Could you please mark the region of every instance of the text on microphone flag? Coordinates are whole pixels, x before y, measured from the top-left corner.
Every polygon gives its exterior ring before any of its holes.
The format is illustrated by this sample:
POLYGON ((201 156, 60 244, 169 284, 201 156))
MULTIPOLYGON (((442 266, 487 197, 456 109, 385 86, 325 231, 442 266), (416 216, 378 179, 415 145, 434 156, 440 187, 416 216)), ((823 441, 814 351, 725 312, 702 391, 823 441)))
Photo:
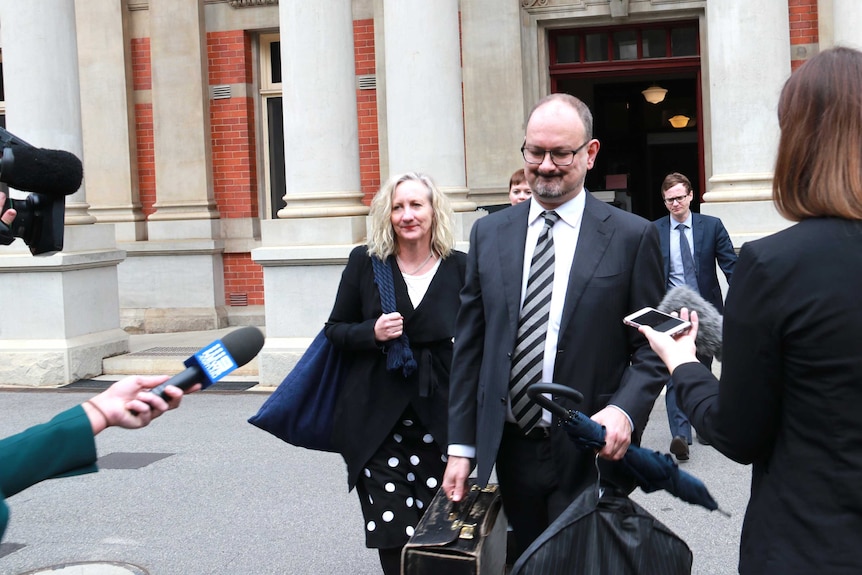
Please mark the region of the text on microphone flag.
POLYGON ((228 352, 220 340, 217 340, 200 350, 183 363, 188 367, 197 364, 204 373, 209 382, 204 382, 204 388, 215 383, 238 367, 232 356, 228 352))

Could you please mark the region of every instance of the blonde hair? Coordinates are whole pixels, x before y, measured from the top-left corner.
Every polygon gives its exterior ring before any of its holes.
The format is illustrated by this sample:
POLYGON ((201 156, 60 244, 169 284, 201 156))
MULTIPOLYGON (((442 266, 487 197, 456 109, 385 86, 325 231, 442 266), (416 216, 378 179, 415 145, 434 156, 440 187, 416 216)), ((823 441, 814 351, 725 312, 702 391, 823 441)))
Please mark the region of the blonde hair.
POLYGON ((384 260, 397 252, 397 241, 391 221, 392 203, 396 188, 403 182, 414 181, 421 183, 427 190, 433 213, 431 229, 431 251, 441 259, 448 257, 452 250, 455 242, 452 229, 453 213, 450 203, 446 195, 439 191, 431 178, 424 174, 414 172, 392 175, 381 187, 373 199, 370 207, 371 231, 368 243, 368 254, 384 260))

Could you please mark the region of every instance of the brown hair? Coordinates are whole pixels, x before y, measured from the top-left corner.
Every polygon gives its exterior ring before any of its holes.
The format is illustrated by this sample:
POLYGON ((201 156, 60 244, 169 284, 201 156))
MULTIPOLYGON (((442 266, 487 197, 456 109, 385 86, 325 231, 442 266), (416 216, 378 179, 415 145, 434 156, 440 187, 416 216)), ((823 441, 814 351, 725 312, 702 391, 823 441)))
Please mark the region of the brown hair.
POLYGON ((862 51, 840 47, 824 51, 809 60, 793 73, 783 87, 778 106, 778 118, 781 131, 773 183, 773 199, 778 211, 789 220, 798 221, 811 217, 831 216, 857 220, 862 219, 862 51))
POLYGON ((525 173, 523 167, 514 172, 510 178, 508 190, 510 191, 513 186, 521 184, 526 181, 525 173))
POLYGON ((684 175, 674 171, 666 176, 661 186, 660 193, 664 199, 664 192, 676 185, 683 184, 687 192, 692 192, 692 186, 690 180, 684 175))

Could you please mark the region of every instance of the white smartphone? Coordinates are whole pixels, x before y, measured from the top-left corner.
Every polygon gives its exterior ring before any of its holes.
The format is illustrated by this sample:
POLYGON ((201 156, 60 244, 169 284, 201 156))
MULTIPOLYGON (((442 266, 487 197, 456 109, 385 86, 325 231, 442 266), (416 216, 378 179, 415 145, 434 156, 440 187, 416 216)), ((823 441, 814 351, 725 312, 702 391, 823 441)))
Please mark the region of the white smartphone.
POLYGON ((675 336, 687 331, 691 324, 689 322, 660 311, 651 307, 646 307, 625 317, 622 321, 627 325, 637 328, 643 325, 649 326, 657 331, 666 333, 671 336, 675 336))

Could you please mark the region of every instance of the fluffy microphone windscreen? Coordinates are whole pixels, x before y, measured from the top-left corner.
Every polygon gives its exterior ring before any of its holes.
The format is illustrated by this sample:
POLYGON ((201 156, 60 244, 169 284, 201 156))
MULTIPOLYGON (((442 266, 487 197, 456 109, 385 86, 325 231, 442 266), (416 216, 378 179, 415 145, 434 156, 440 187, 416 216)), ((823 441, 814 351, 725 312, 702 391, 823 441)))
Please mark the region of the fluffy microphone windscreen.
POLYGON ((73 194, 80 188, 83 176, 83 169, 81 161, 72 153, 64 151, 39 148, 14 143, 9 146, 14 160, 10 169, 4 169, 2 176, 4 182, 13 188, 23 191, 35 193, 53 197, 60 197, 73 194))
POLYGON ((699 323, 698 332, 695 343, 698 352, 703 355, 712 356, 721 361, 722 329, 723 318, 714 305, 707 301, 698 293, 686 286, 678 286, 670 289, 660 303, 657 309, 666 313, 677 312, 683 307, 697 312, 699 323))

